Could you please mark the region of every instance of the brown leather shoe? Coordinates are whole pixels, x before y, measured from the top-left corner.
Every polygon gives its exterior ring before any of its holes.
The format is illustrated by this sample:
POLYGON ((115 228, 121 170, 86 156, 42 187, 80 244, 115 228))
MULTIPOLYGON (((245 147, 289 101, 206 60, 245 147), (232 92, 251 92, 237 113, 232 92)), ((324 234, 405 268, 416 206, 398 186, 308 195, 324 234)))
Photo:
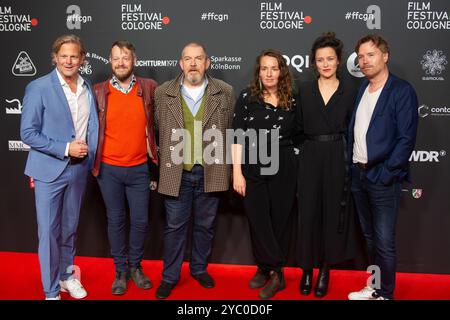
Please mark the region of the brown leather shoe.
POLYGON ((265 273, 262 269, 258 268, 255 274, 251 280, 249 282, 249 286, 251 289, 262 288, 267 282, 270 278, 270 274, 266 272, 265 273))
POLYGON ((130 270, 130 275, 137 287, 141 289, 148 289, 152 288, 152 283, 149 278, 145 275, 142 269, 142 267, 136 267, 138 268, 131 267, 130 270))
POLYGON ((259 293, 259 298, 262 299, 269 299, 273 297, 276 293, 286 288, 286 284, 284 278, 283 272, 276 272, 272 271, 271 274, 269 282, 266 285, 259 293))
POLYGON ((115 295, 122 295, 126 293, 127 289, 127 283, 129 279, 129 275, 128 272, 124 272, 116 271, 116 275, 112 285, 112 294, 115 295))

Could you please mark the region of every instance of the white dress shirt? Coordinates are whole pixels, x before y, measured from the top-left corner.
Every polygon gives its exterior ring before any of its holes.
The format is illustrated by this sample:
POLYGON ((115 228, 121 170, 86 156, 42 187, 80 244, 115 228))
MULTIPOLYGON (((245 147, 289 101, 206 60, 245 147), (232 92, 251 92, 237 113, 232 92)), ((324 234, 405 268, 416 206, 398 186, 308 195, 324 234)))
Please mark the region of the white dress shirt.
MULTIPOLYGON (((56 70, 61 85, 69 106, 76 134, 75 139, 80 139, 86 141, 88 123, 90 112, 89 97, 89 93, 83 78, 80 76, 78 76, 77 83, 77 89, 75 93, 72 92, 69 85, 66 82, 61 75, 58 70, 56 70)), ((65 156, 68 157, 69 155, 69 142, 66 147, 65 156)))

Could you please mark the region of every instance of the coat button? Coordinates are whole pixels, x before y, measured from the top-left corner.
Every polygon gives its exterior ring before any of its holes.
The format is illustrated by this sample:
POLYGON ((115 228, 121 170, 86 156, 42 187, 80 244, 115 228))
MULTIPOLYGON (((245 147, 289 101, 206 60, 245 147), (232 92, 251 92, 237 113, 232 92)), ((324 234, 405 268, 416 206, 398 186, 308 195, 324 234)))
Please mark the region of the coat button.
POLYGON ((214 161, 216 164, 219 164, 219 159, 216 158, 214 161))
POLYGON ((175 149, 173 148, 175 147, 171 146, 170 145, 169 150, 173 151, 175 149))
POLYGON ((173 128, 172 131, 172 133, 176 133, 176 129, 173 128))
POLYGON ((217 145, 218 145, 216 141, 214 141, 212 145, 215 147, 217 147, 217 145))
POLYGON ((212 129, 216 129, 216 125, 214 123, 212 126, 212 129))
POLYGON ((73 138, 75 138, 75 135, 70 136, 73 138))
POLYGON ((171 163, 166 163, 166 167, 170 168, 171 167, 171 163))

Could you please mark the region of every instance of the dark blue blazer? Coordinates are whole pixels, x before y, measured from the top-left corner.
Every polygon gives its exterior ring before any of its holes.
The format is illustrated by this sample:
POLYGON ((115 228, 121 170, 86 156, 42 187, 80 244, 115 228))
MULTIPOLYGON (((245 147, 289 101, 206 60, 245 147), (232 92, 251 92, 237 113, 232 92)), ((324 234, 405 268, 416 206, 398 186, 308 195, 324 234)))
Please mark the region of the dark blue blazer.
MULTIPOLYGON (((368 160, 368 169, 365 176, 373 183, 380 183, 388 185, 395 181, 409 180, 409 158, 414 148, 415 144, 418 122, 418 100, 414 89, 408 82, 397 77, 390 73, 387 81, 383 88, 376 105, 370 122, 366 137, 368 160)), ((348 154, 353 155, 354 132, 355 116, 361 99, 369 83, 367 79, 361 84, 355 103, 355 107, 348 128, 349 132, 348 141, 348 154)), ((348 157, 352 162, 352 156, 348 157)))

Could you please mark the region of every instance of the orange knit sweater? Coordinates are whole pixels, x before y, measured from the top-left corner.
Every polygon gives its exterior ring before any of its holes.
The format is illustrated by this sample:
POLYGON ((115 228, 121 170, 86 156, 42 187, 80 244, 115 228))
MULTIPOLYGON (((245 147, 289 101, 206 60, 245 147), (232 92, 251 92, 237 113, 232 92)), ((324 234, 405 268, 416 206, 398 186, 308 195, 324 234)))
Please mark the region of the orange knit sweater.
POLYGON ((109 84, 109 92, 107 103, 106 122, 103 151, 102 162, 112 165, 128 167, 138 165, 147 161, 147 151, 145 127, 146 127, 146 118, 142 98, 137 95, 138 84, 136 83, 131 91, 127 95, 121 92, 109 84))

